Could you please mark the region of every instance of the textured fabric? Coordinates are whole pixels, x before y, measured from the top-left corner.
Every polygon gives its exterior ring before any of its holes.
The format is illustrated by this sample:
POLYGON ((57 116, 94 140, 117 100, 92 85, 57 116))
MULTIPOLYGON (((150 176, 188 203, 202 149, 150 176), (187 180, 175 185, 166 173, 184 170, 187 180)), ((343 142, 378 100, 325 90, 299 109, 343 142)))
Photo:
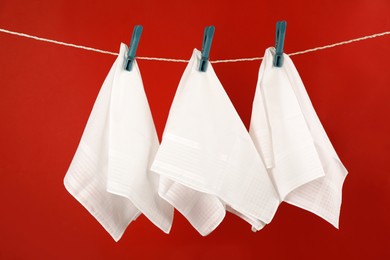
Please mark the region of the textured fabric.
POLYGON ((239 117, 210 64, 205 72, 198 72, 200 52, 194 49, 192 57, 182 77, 169 113, 168 119, 164 132, 163 139, 152 166, 152 171, 161 175, 159 194, 177 208, 202 235, 206 235, 216 228, 223 219, 227 209, 250 223, 255 230, 259 230, 272 219, 279 203, 279 199, 260 157, 245 127, 239 117))
POLYGON ((158 195, 159 176, 149 171, 150 167, 159 146, 158 139, 144 90, 140 73, 136 62, 134 63, 132 71, 124 71, 124 64, 127 47, 122 43, 119 55, 111 69, 100 91, 85 129, 78 148, 64 180, 65 187, 103 226, 115 240, 119 240, 129 223, 142 213, 157 226, 168 234, 172 224, 173 207, 158 195))
POLYGON ((315 213, 337 227, 341 203, 341 195, 342 185, 347 172, 339 159, 324 130, 316 114, 297 71, 290 58, 284 54, 284 63, 281 68, 273 67, 274 48, 268 48, 265 53, 259 72, 259 77, 256 90, 250 127, 250 134, 269 171, 271 177, 278 191, 281 200, 315 213))

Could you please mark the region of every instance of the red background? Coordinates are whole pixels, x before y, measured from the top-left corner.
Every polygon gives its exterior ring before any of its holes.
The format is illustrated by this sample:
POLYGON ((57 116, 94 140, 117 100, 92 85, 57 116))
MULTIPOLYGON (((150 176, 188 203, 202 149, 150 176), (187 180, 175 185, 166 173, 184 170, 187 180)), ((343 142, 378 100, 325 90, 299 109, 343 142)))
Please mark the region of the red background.
MULTIPOLYGON (((177 211, 170 235, 166 235, 154 226, 143 216, 129 226, 122 239, 116 244, 97 222, 63 187, 63 178, 72 159, 97 94, 116 57, 52 44, 0 33, 0 193, 1 203, 0 226, 0 259, 151 259, 390 259, 390 191, 389 148, 390 76, 388 62, 390 58, 390 36, 383 37, 293 57, 318 114, 340 157, 350 173, 345 181, 339 231, 313 214, 286 204, 281 205, 272 223, 258 233, 252 233, 248 224, 229 214, 220 226, 209 236, 201 237, 177 211)), ((210 59, 217 59, 262 56, 266 47, 274 45, 275 25, 277 20, 284 19, 288 22, 285 49, 287 53, 390 30, 390 2, 386 0, 344 1, 268 1, 206 1, 153 1, 149 0, 127 1, 31 1, 1 0, 0 5, 0 27, 67 42, 90 46, 117 52, 120 42, 129 43, 134 24, 142 24, 144 28, 137 55, 188 59, 194 47, 201 48, 204 26, 214 24, 216 28, 210 59)), ((186 64, 149 61, 138 61, 158 132, 161 137, 172 99, 186 64)), ((260 61, 213 65, 215 70, 243 121, 248 127, 260 61)))

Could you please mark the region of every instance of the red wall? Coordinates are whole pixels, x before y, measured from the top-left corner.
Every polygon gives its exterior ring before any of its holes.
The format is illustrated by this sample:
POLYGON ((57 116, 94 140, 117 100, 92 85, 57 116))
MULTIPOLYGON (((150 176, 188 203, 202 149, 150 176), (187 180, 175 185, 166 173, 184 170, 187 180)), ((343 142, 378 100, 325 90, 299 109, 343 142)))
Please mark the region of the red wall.
MULTIPOLYGON (((171 234, 165 235, 143 216, 130 225, 121 241, 116 244, 97 222, 63 187, 63 178, 72 159, 98 91, 116 57, 37 41, 0 33, 0 193, 1 203, 0 226, 0 259, 157 259, 390 259, 390 169, 389 165, 390 133, 389 113, 390 109, 389 36, 293 57, 315 107, 340 157, 350 173, 345 182, 339 231, 313 214, 283 203, 271 224, 258 233, 252 233, 248 224, 230 214, 210 236, 201 237, 180 214, 176 213, 171 234)), ((208 0, 188 1, 116 0, 85 3, 78 1, 27 1, 1 0, 0 5, 0 27, 53 39, 90 46, 117 52, 121 41, 128 45, 134 24, 143 24, 144 30, 137 55, 188 59, 194 47, 201 48, 204 26, 212 24, 217 27, 211 52, 211 59, 262 56, 266 47, 274 45, 275 23, 282 18, 288 21, 285 49, 287 53, 390 30, 390 2, 386 0, 336 1, 274 1, 264 0, 240 1, 208 0)), ((158 132, 161 137, 172 99, 186 64, 138 61, 158 132)), ((259 65, 259 61, 213 65, 217 74, 246 126, 248 127, 259 65)))

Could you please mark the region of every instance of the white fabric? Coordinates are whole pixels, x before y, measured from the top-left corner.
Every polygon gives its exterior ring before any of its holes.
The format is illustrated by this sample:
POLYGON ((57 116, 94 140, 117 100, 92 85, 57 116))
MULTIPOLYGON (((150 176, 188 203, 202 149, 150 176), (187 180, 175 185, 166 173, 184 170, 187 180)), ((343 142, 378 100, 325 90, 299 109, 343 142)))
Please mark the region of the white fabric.
POLYGON ((226 209, 236 214, 251 224, 255 230, 259 230, 272 219, 279 203, 279 199, 260 157, 247 131, 217 77, 210 63, 206 72, 198 72, 200 54, 199 50, 194 50, 192 57, 182 77, 171 108, 161 144, 151 168, 155 172, 161 175, 159 194, 168 201, 183 214, 200 234, 206 235, 215 229, 224 218, 226 209))
POLYGON ((158 188, 159 176, 150 172, 150 167, 159 146, 158 139, 144 90, 140 73, 136 61, 131 72, 124 70, 124 63, 127 50, 126 45, 121 44, 119 55, 105 80, 95 103, 78 148, 64 180, 65 187, 100 223, 115 240, 119 240, 129 223, 142 213, 157 226, 168 234, 172 224, 173 207, 163 199, 158 196, 158 188))
POLYGON ((341 193, 343 182, 347 172, 333 148, 317 116, 298 73, 291 59, 285 53, 283 66, 279 68, 273 66, 274 49, 269 47, 266 51, 260 68, 250 127, 250 134, 267 167, 282 200, 312 212, 323 218, 338 228, 338 224, 341 202, 341 193))

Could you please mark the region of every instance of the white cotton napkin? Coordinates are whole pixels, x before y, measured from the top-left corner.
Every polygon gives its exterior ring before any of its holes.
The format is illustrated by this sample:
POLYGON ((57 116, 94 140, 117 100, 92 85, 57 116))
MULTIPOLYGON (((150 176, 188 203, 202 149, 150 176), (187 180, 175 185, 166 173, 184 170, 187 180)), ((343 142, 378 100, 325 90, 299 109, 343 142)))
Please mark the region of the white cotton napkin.
POLYGON ((250 134, 267 167, 282 200, 312 212, 325 219, 337 228, 341 203, 341 193, 343 182, 347 172, 337 155, 326 134, 316 114, 297 71, 290 58, 284 54, 284 62, 281 68, 273 67, 274 48, 268 48, 265 53, 259 72, 259 77, 256 90, 250 127, 250 134))
POLYGON ((279 203, 279 199, 260 157, 246 129, 223 88, 210 63, 206 72, 198 72, 201 54, 198 50, 194 50, 192 57, 183 75, 179 85, 171 108, 161 144, 151 168, 155 172, 161 175, 159 194, 181 212, 201 235, 207 235, 217 227, 224 218, 226 209, 236 214, 251 224, 255 230, 259 230, 272 219, 279 203))
POLYGON ((172 224, 173 212, 173 207, 158 195, 159 176, 149 171, 159 145, 157 136, 137 63, 135 61, 131 72, 124 70, 125 56, 127 52, 127 45, 121 44, 119 55, 102 86, 85 129, 78 148, 64 180, 65 187, 100 223, 115 240, 119 240, 129 223, 142 213, 159 228, 168 233, 172 224))

